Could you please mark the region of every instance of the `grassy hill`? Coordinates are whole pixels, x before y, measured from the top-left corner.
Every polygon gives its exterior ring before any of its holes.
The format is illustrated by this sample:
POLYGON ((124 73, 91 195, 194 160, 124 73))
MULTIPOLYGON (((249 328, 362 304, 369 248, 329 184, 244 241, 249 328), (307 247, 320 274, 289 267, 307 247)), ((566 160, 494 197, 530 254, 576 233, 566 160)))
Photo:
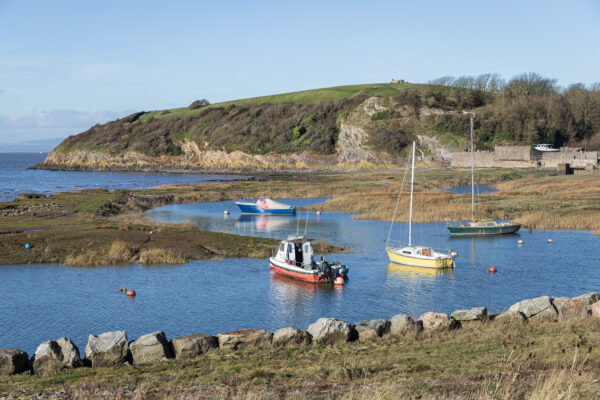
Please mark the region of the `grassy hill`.
POLYGON ((194 158, 207 151, 239 152, 252 156, 302 154, 310 154, 317 157, 339 155, 340 148, 359 147, 361 152, 353 162, 361 162, 360 157, 377 158, 379 153, 390 159, 398 159, 405 153, 406 147, 417 135, 434 137, 444 145, 467 148, 469 127, 468 119, 461 111, 467 109, 475 112, 475 138, 478 149, 493 149, 496 144, 520 144, 551 143, 557 146, 568 144, 584 146, 589 150, 600 150, 600 90, 575 85, 562 91, 534 75, 510 81, 504 86, 487 87, 475 84, 464 85, 461 80, 447 84, 401 84, 379 83, 333 87, 236 100, 213 104, 199 100, 186 107, 137 113, 107 124, 94 126, 87 131, 67 139, 56 148, 55 155, 79 151, 113 155, 138 154, 153 158, 167 156, 172 158, 185 154, 194 158), (340 146, 340 135, 347 141, 340 146), (353 142, 348 140, 358 136, 360 140, 353 142))

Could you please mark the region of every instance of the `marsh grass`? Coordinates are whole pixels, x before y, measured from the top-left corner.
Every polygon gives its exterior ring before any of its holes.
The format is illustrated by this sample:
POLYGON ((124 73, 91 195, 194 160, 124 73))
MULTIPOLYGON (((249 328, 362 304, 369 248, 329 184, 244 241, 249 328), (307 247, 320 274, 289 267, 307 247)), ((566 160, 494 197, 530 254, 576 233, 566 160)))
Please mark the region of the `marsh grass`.
POLYGON ((139 258, 139 262, 143 265, 153 265, 176 264, 182 264, 188 261, 185 257, 173 251, 159 248, 153 248, 151 249, 144 249, 140 251, 139 258))

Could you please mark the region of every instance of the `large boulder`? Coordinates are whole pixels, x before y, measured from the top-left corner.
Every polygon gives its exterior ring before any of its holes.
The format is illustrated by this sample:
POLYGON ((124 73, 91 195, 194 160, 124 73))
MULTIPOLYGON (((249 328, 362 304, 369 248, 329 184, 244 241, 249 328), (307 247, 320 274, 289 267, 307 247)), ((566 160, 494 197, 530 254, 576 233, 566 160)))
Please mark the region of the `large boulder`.
POLYGON ((128 346, 127 337, 125 331, 116 331, 112 332, 106 332, 97 336, 90 335, 86 346, 85 353, 86 359, 90 362, 92 367, 113 367, 122 365, 127 361, 128 351, 128 346))
POLYGON ((4 375, 17 374, 27 370, 28 368, 28 354, 20 350, 14 349, 0 349, 0 375, 4 375))
POLYGON ((584 319, 588 317, 590 313, 589 299, 583 298, 574 298, 572 299, 564 297, 556 298, 552 300, 554 306, 558 314, 558 320, 563 321, 574 321, 584 319))
POLYGON ((36 375, 45 376, 49 376, 57 373, 64 368, 74 368, 79 367, 83 364, 80 355, 79 350, 71 340, 63 337, 56 341, 50 340, 42 343, 37 348, 33 358, 33 371, 36 375))
POLYGON ((358 335, 354 327, 347 322, 331 318, 320 318, 308 327, 308 331, 312 336, 314 343, 321 344, 330 344, 353 341, 357 339, 358 335))
POLYGON ((503 322, 507 323, 516 322, 522 322, 526 320, 526 318, 524 314, 520 312, 516 311, 508 311, 501 313, 490 316, 490 319, 493 321, 503 322))
POLYGON ((598 301, 591 305, 590 308, 591 316, 595 318, 600 318, 600 301, 598 301))
POLYGON ((586 305, 591 305, 599 301, 600 301, 600 294, 599 294, 595 292, 589 292, 591 293, 584 294, 573 298, 573 300, 579 300, 583 301, 586 305))
POLYGON ((390 321, 383 319, 377 319, 368 321, 366 320, 360 321, 355 324, 355 328, 359 336, 359 340, 369 340, 378 337, 380 337, 389 332, 391 324, 390 321))
POLYGON ((273 335, 265 330, 263 329, 243 329, 241 330, 233 331, 220 334, 217 335, 219 347, 223 349, 236 349, 250 345, 261 345, 270 344, 273 335))
POLYGON ((416 332, 420 327, 412 317, 403 314, 399 314, 392 317, 390 321, 390 333, 397 335, 404 335, 411 332, 416 332))
POLYGON ((128 344, 133 363, 137 365, 144 364, 154 364, 169 358, 173 358, 171 347, 163 331, 159 331, 144 335, 128 344))
POLYGON ((190 359, 195 358, 213 348, 218 348, 218 339, 214 336, 206 334, 193 334, 185 336, 171 339, 171 344, 173 349, 175 358, 180 359, 190 359))
POLYGON ((273 336, 272 341, 273 346, 290 347, 297 347, 303 345, 309 345, 312 341, 312 336, 306 330, 302 330, 291 327, 285 327, 287 328, 282 328, 274 332, 273 336))
POLYGON ((452 313, 451 316, 454 320, 462 322, 469 321, 483 321, 487 316, 487 309, 484 307, 475 307, 468 310, 457 310, 452 313))
POLYGON ((419 317, 418 321, 422 326, 424 330, 438 331, 443 330, 450 330, 455 329, 460 327, 460 322, 449 318, 447 314, 443 313, 433 312, 427 312, 419 317))
POLYGON ((540 314, 536 319, 551 320, 554 315, 554 320, 556 319, 557 313, 552 304, 548 296, 543 296, 536 298, 523 300, 511 306, 508 311, 513 312, 520 312, 528 319, 540 314))

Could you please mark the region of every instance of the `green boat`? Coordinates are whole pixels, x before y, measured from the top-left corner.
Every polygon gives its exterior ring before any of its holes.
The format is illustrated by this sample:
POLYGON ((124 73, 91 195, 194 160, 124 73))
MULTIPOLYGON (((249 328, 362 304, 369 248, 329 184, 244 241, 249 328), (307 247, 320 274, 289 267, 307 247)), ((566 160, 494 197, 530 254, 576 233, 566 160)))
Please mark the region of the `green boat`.
POLYGON ((470 122, 471 144, 471 153, 472 185, 472 222, 455 225, 448 225, 447 228, 451 234, 456 236, 461 235, 469 235, 473 236, 486 235, 510 234, 515 233, 521 228, 521 224, 519 224, 508 222, 500 222, 488 220, 482 221, 475 221, 474 213, 475 207, 474 174, 473 129, 473 122, 474 114, 469 112, 462 112, 466 114, 471 114, 470 122))
POLYGON ((508 222, 486 221, 481 221, 479 222, 472 222, 460 225, 451 225, 446 228, 454 235, 488 235, 509 234, 516 233, 522 225, 508 222))

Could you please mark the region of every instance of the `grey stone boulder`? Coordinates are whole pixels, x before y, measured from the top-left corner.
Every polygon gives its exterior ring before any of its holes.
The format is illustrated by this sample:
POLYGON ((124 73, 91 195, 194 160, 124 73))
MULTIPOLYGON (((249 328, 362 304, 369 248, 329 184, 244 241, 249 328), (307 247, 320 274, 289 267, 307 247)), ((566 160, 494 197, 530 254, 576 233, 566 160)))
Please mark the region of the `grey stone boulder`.
POLYGON ((129 343, 129 348, 134 366, 135 365, 146 364, 154 364, 173 357, 171 346, 162 330, 144 335, 137 339, 129 343))
POLYGON ((557 321, 558 317, 558 313, 554 307, 549 307, 541 312, 529 318, 529 320, 536 321, 545 321, 550 322, 557 321))
POLYGON ((595 318, 600 318, 600 301, 598 301, 591 305, 590 308, 591 316, 595 318))
POLYGON ((0 349, 0 375, 6 375, 17 374, 27 370, 28 368, 28 354, 23 351, 15 349, 0 349))
POLYGON ((579 300, 583 301, 586 305, 591 305, 599 301, 600 301, 600 294, 599 294, 595 292, 589 292, 591 293, 584 294, 573 298, 573 300, 579 300))
POLYGON ((92 367, 114 367, 122 365, 127 361, 128 351, 128 346, 127 337, 125 331, 104 332, 98 336, 90 335, 85 350, 85 354, 86 358, 90 363, 92 367))
POLYGON ((532 299, 526 299, 514 304, 510 307, 508 311, 513 312, 519 312, 523 314, 528 319, 533 317, 545 311, 538 319, 547 319, 553 314, 557 316, 556 310, 554 308, 548 296, 543 296, 532 299), (550 311, 546 311, 546 310, 550 309, 550 311))
POLYGON ((418 331, 420 327, 412 317, 403 314, 399 314, 392 317, 390 321, 390 333, 397 335, 405 335, 405 334, 418 331))
POLYGON ((457 310, 452 313, 451 316, 454 320, 463 322, 466 321, 483 321, 487 316, 487 309, 484 307, 475 307, 468 310, 457 310))
POLYGON ((518 322, 520 323, 525 321, 526 319, 525 315, 523 313, 516 311, 508 311, 501 313, 490 316, 490 318, 493 321, 503 322, 507 323, 512 322, 518 322))
POLYGON ((286 327, 278 330, 274 332, 273 336, 272 341, 273 346, 286 347, 296 347, 304 345, 309 345, 312 341, 312 336, 308 331, 295 328, 291 327, 286 327))
POLYGON ((36 375, 45 376, 49 376, 57 373, 64 368, 74 368, 82 366, 79 350, 71 340, 63 337, 55 341, 51 340, 44 342, 38 346, 33 358, 33 371, 36 375))
POLYGON ((223 333, 217 335, 219 346, 222 349, 236 349, 250 345, 266 345, 271 343, 273 334, 263 329, 243 329, 234 331, 223 333))
POLYGON ((313 343, 322 344, 330 344, 353 341, 357 339, 358 335, 353 325, 347 322, 331 318, 320 318, 308 327, 308 332, 312 335, 313 343))
POLYGON ((418 321, 422 326, 424 330, 435 331, 450 330, 455 329, 460 327, 460 322, 449 318, 447 314, 443 313, 433 312, 427 312, 419 317, 418 321))
POLYGON ((368 321, 366 320, 360 321, 355 324, 355 328, 359 336, 359 340, 370 340, 383 335, 389 333, 391 325, 390 321, 383 319, 376 319, 368 321))
POLYGON ((564 297, 553 299, 552 302, 558 314, 558 321, 575 321, 587 318, 591 312, 590 311, 589 299, 585 298, 574 298, 572 299, 564 297))
POLYGON ((173 349, 175 358, 180 359, 191 359, 205 353, 209 350, 219 346, 217 337, 206 334, 193 334, 185 336, 171 339, 171 344, 173 349))

